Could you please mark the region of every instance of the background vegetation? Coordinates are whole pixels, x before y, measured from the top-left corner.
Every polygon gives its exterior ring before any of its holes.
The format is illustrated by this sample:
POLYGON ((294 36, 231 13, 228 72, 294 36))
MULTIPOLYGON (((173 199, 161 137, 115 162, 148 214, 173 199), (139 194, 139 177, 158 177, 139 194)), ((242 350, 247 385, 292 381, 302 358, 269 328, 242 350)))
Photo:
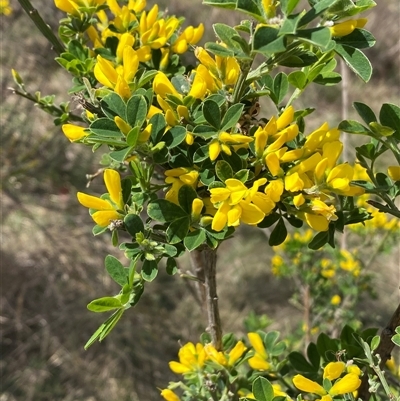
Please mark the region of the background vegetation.
MULTIPOLYGON (((7 88, 13 85, 10 69, 14 68, 21 74, 33 94, 38 88, 44 94, 57 93, 59 100, 67 100, 65 93, 70 78, 52 61, 55 54, 14 0, 12 16, 1 18, 0 38, 1 98, 1 250, 1 275, 0 282, 1 316, 0 401, 44 401, 51 400, 113 401, 160 400, 159 393, 152 383, 164 387, 173 377, 166 362, 176 358, 179 342, 196 341, 205 324, 190 282, 178 277, 164 275, 151 285, 159 288, 147 292, 138 307, 126 316, 109 338, 85 351, 82 346, 101 322, 102 316, 95 316, 84 308, 88 301, 101 295, 115 292, 114 284, 106 275, 103 265, 104 255, 114 252, 107 239, 93 241, 87 211, 78 205, 75 196, 76 190, 84 190, 87 174, 94 174, 99 166, 91 151, 69 143, 58 128, 53 126, 52 118, 33 107, 30 102, 14 95, 7 88)), ((271 274, 270 263, 272 252, 267 245, 265 233, 242 229, 235 238, 223 244, 217 269, 230 279, 220 282, 219 292, 224 331, 244 332, 244 320, 252 310, 257 314, 266 314, 274 321, 270 327, 289 333, 301 319, 301 312, 287 302, 293 291, 293 283, 275 279, 271 274)), ((380 1, 371 14, 367 28, 376 35, 378 45, 369 51, 375 71, 371 84, 365 86, 354 77, 350 77, 350 102, 357 100, 364 101, 377 110, 383 101, 400 103, 400 6, 397 0, 380 1)), ((375 326, 385 324, 398 302, 400 247, 391 254, 378 257, 372 267, 378 274, 376 278, 377 300, 366 299, 359 308, 363 323, 375 326)), ((230 23, 232 18, 240 19, 239 15, 202 6, 200 0, 184 1, 157 1, 161 8, 167 5, 170 13, 187 16, 187 24, 205 23, 210 39, 212 34, 211 24, 216 21, 230 23)), ((341 120, 341 91, 338 87, 308 93, 307 103, 318 107, 318 121, 327 120, 333 125, 341 120)), ((38 7, 46 21, 54 27, 61 16, 50 2, 37 1, 32 2, 38 7)), ((180 267, 183 272, 190 268, 189 259, 183 259, 180 267)), ((96 179, 90 190, 96 191, 96 179)))

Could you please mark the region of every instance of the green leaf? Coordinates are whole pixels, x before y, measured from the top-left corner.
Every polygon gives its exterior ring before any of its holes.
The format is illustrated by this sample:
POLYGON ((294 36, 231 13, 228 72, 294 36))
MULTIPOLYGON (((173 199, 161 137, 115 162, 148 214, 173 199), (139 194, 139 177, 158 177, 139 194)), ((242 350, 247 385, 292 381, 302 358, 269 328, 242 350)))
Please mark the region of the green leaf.
POLYGON ((292 12, 295 8, 299 2, 301 0, 280 0, 282 12, 286 15, 286 16, 292 13, 292 12))
POLYGON ((338 1, 339 0, 321 0, 316 3, 302 18, 298 26, 302 26, 306 25, 315 19, 317 16, 325 11, 338 1))
POLYGON ((320 360, 321 358, 317 347, 315 343, 312 342, 308 345, 307 350, 307 356, 309 361, 316 371, 318 371, 320 366, 320 360))
POLYGON ((195 155, 194 153, 193 159, 194 163, 199 163, 209 158, 209 146, 207 145, 205 145, 196 150, 195 155))
POLYGON ((282 72, 280 72, 274 77, 273 86, 273 91, 276 97, 277 103, 275 104, 280 104, 284 99, 288 91, 289 86, 288 82, 288 78, 286 74, 282 72))
POLYGON ((209 124, 217 130, 220 128, 221 122, 221 114, 220 109, 217 103, 211 100, 206 100, 203 104, 203 113, 204 117, 209 124))
POLYGON ((168 259, 167 257, 166 267, 166 271, 168 275, 175 275, 178 271, 178 267, 175 258, 171 257, 169 257, 168 259))
POLYGON ((244 183, 248 180, 249 176, 249 170, 245 169, 241 169, 243 170, 240 170, 234 174, 234 178, 235 178, 244 183))
POLYGON ((319 366, 315 368, 314 366, 310 364, 300 352, 294 351, 290 353, 288 357, 289 361, 293 367, 297 372, 304 373, 313 373, 318 371, 319 370, 319 366))
POLYGON ((235 9, 236 7, 236 0, 203 0, 203 4, 212 6, 230 9, 235 9))
POLYGON ((215 55, 222 57, 230 57, 234 56, 234 52, 231 50, 223 46, 213 42, 207 42, 205 45, 205 49, 206 49, 215 55))
POLYGON ((353 134, 369 135, 371 133, 368 129, 358 122, 353 120, 344 120, 339 124, 338 129, 345 132, 353 134))
POLYGON ((257 377, 254 381, 252 385, 252 391, 257 401, 272 401, 274 397, 274 392, 273 388, 271 384, 266 378, 262 377, 257 377))
POLYGON ((218 134, 217 133, 214 128, 208 125, 198 125, 193 129, 192 133, 197 136, 201 136, 203 138, 207 139, 213 136, 215 136, 218 134))
POLYGON ((261 228, 266 228, 270 227, 276 223, 280 218, 280 215, 276 213, 272 213, 264 218, 257 226, 261 228))
POLYGON ((369 128, 370 126, 372 132, 373 132, 378 136, 383 136, 385 137, 393 135, 393 133, 396 131, 390 127, 384 126, 380 124, 377 122, 372 122, 369 124, 369 128))
POLYGON ((128 133, 126 137, 127 144, 133 147, 135 147, 139 138, 140 131, 140 127, 133 127, 128 133))
POLYGON ((197 198, 197 194, 194 188, 189 185, 184 185, 179 189, 178 196, 178 200, 179 204, 185 212, 186 212, 189 216, 192 210, 192 204, 194 199, 197 198))
POLYGON ((368 31, 363 29, 356 29, 348 35, 341 37, 335 39, 336 42, 342 45, 345 45, 360 49, 373 47, 375 45, 376 41, 375 37, 368 31))
POLYGON ((280 218, 278 222, 271 233, 269 239, 269 245, 272 246, 276 246, 281 244, 286 239, 287 235, 287 231, 283 218, 280 218))
POLYGON ((224 160, 220 160, 216 162, 215 170, 216 174, 219 179, 223 182, 230 178, 233 178, 233 172, 232 168, 229 163, 228 163, 224 160))
POLYGON ((380 342, 380 336, 377 335, 373 337, 371 341, 371 347, 370 345, 371 351, 375 351, 378 347, 380 342))
POLYGON ((133 95, 127 102, 126 121, 133 127, 137 127, 135 126, 141 127, 146 119, 148 111, 148 106, 144 96, 133 95))
POLYGON ((374 113, 371 108, 367 105, 363 103, 359 102, 354 102, 353 105, 359 115, 368 126, 371 122, 373 122, 377 121, 377 119, 374 113))
POLYGON ((141 233, 139 232, 145 233, 144 224, 140 216, 132 213, 130 213, 125 216, 124 220, 124 224, 126 229, 130 235, 134 238, 136 237, 136 234, 141 233))
POLYGON ((400 334, 395 334, 391 339, 392 342, 399 347, 400 347, 400 334))
POLYGON ((227 45, 232 48, 236 48, 240 47, 237 42, 236 42, 231 38, 238 35, 237 31, 233 28, 225 24, 221 23, 215 23, 217 24, 213 24, 213 28, 216 35, 219 39, 227 45))
POLYGON ((91 132, 98 136, 113 138, 120 138, 123 136, 115 122, 107 118, 99 118, 92 123, 89 128, 91 132))
POLYGON ((163 138, 169 150, 175 147, 176 147, 182 143, 185 139, 187 131, 184 127, 178 125, 169 129, 165 134, 163 138))
POLYGON ((201 229, 196 230, 188 233, 186 237, 184 239, 184 244, 187 250, 191 251, 197 248, 201 245, 206 241, 206 235, 205 231, 201 229))
POLYGON ((169 226, 166 232, 168 240, 170 244, 175 244, 184 240, 189 230, 190 224, 190 218, 186 216, 178 219, 172 222, 169 226))
POLYGON ((301 12, 300 14, 292 15, 288 16, 287 18, 283 20, 283 23, 280 29, 279 34, 282 35, 295 35, 297 30, 297 27, 302 16, 301 12))
POLYGON ((307 78, 304 72, 302 71, 294 71, 289 74, 288 79, 289 83, 296 88, 303 90, 307 83, 307 78))
POLYGON ((156 277, 158 273, 158 269, 157 262, 154 260, 145 260, 143 263, 141 271, 141 275, 144 280, 148 282, 149 282, 153 281, 156 277))
POLYGON ((165 131, 166 126, 166 122, 164 117, 162 113, 158 113, 154 115, 153 115, 149 121, 149 124, 153 124, 152 125, 151 137, 153 144, 157 144, 161 139, 165 131))
POLYGON ((331 34, 329 28, 323 27, 319 27, 313 28, 308 29, 298 30, 296 34, 300 40, 304 41, 313 45, 324 48, 327 47, 331 39, 331 34))
POLYGON ((226 112, 222 120, 221 127, 221 131, 227 131, 236 125, 240 118, 242 114, 244 105, 240 103, 239 103, 232 105, 226 112))
POLYGON ((313 250, 317 250, 326 244, 329 240, 329 232, 327 231, 323 231, 325 232, 320 232, 314 236, 314 237, 308 245, 308 248, 313 250))
POLYGON ((148 204, 147 213, 149 217, 162 223, 171 222, 175 220, 180 218, 187 217, 187 213, 179 206, 165 199, 158 199, 148 204))
POLYGON ((109 118, 113 120, 115 116, 118 116, 125 120, 126 112, 126 105, 123 99, 116 93, 112 92, 103 98, 101 102, 101 107, 104 113, 109 118))
POLYGON ((394 104, 386 103, 382 105, 379 115, 379 119, 381 124, 392 128, 395 130, 394 138, 400 141, 400 107, 394 104))
POLYGON ((110 152, 109 154, 110 158, 120 163, 123 163, 125 159, 126 159, 133 149, 133 146, 132 146, 116 151, 110 152))
POLYGON ((118 299, 114 297, 104 297, 102 298, 96 299, 92 301, 87 305, 87 309, 93 312, 100 313, 105 312, 123 307, 123 306, 119 299, 118 299))
POLYGON ((86 351, 97 339, 101 340, 104 339, 107 334, 109 334, 112 329, 116 324, 124 313, 124 309, 120 309, 115 312, 103 323, 101 325, 90 338, 85 345, 84 348, 86 351))
POLYGON ((280 334, 278 331, 271 331, 266 334, 264 342, 265 342, 265 347, 267 351, 267 353, 270 353, 272 351, 273 347, 278 339, 280 334))
POLYGON ((261 4, 259 0, 237 0, 236 9, 240 11, 242 11, 254 18, 262 22, 265 22, 261 4))
POLYGON ((123 286, 128 283, 127 282, 127 269, 122 265, 120 261, 113 256, 112 255, 108 255, 105 259, 105 267, 108 273, 113 280, 120 285, 123 286))
POLYGON ((371 64, 366 56, 359 50, 355 48, 345 45, 341 45, 337 43, 335 48, 335 52, 341 57, 353 72, 361 78, 364 82, 368 82, 372 75, 372 68, 371 64))
POLYGON ((318 336, 317 343, 317 347, 319 355, 325 359, 323 360, 331 361, 335 360, 335 354, 339 349, 338 340, 331 339, 327 334, 323 333, 322 333, 318 336))
POLYGON ((253 44, 253 51, 269 56, 273 55, 273 54, 285 51, 286 49, 285 41, 283 36, 279 36, 279 29, 274 28, 270 26, 261 25, 257 29, 254 35, 253 44))

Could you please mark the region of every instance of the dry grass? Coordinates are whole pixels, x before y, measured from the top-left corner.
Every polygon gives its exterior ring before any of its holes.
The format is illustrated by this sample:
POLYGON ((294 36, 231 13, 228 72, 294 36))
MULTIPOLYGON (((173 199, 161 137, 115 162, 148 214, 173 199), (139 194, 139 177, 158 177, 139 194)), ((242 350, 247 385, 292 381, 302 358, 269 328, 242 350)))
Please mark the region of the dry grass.
MULTIPOLYGON (((19 71, 32 91, 39 87, 45 94, 55 93, 65 100, 65 89, 69 86, 70 78, 56 67, 51 51, 13 0, 14 16, 10 19, 2 18, 0 67, 1 75, 1 213, 1 330, 1 401, 89 401, 160 400, 156 386, 162 387, 173 379, 166 362, 177 357, 178 341, 196 340, 205 327, 202 315, 184 279, 167 276, 163 271, 155 282, 149 285, 141 303, 133 310, 128 312, 109 339, 84 352, 83 345, 102 320, 102 316, 92 314, 85 310, 86 303, 96 297, 114 293, 116 286, 105 274, 103 259, 109 253, 121 256, 109 243, 107 236, 93 239, 90 231, 91 221, 85 210, 77 205, 74 193, 85 188, 85 173, 97 170, 97 160, 89 150, 69 143, 52 123, 52 119, 34 108, 29 102, 10 95, 6 88, 12 84, 9 72, 11 66, 19 71)), ((224 330, 243 334, 243 319, 251 310, 267 314, 275 319, 274 328, 288 333, 300 313, 285 302, 291 291, 290 284, 274 281, 269 272, 270 253, 264 234, 242 229, 235 238, 223 244, 220 251, 218 271, 220 302, 224 330)), ((371 85, 365 86, 351 78, 351 100, 362 100, 377 108, 382 101, 399 102, 399 6, 396 0, 379 2, 370 27, 379 40, 377 49, 370 52, 376 72, 371 85)), ((375 322, 382 324, 388 317, 398 299, 399 258, 399 253, 381 257, 375 267, 379 272, 378 291, 384 294, 379 303, 367 304, 377 312, 375 322)), ((330 92, 323 90, 308 93, 307 101, 319 106, 319 115, 335 124, 340 118, 340 88, 330 92)), ((200 6, 201 0, 191 2, 192 11, 186 20, 188 24, 206 23, 208 30, 215 21, 231 22, 231 13, 200 6)), ((44 16, 54 27, 58 17, 51 4, 44 8, 39 0, 32 2, 44 12, 44 16)), ((170 12, 179 15, 187 14, 187 2, 175 1, 159 2, 168 5, 170 12)), ((185 257, 181 262, 182 271, 190 264, 185 257)), ((95 183, 93 191, 102 186, 95 183)))

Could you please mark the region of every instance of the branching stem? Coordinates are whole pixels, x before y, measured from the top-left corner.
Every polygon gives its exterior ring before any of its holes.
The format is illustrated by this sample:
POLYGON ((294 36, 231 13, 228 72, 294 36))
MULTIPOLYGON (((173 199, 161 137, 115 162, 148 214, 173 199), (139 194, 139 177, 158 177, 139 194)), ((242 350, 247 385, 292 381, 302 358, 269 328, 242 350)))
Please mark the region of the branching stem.
POLYGON ((195 269, 197 275, 202 275, 198 278, 204 279, 204 300, 206 307, 208 326, 208 330, 210 334, 213 345, 218 351, 222 351, 222 331, 219 311, 217 291, 216 274, 216 263, 217 259, 216 250, 206 247, 191 252, 191 256, 192 264, 195 269))

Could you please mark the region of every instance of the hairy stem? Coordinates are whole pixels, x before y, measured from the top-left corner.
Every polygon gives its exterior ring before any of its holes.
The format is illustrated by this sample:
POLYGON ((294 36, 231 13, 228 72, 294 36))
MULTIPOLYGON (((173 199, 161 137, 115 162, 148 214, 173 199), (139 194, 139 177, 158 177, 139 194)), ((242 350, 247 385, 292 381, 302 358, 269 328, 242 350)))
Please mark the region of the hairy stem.
MULTIPOLYGON (((386 326, 382 331, 380 337, 380 342, 374 354, 379 354, 381 359, 380 366, 381 370, 385 365, 387 360, 391 359, 391 353, 395 345, 391 340, 395 333, 396 326, 400 326, 400 303, 390 320, 386 326)), ((358 396, 360 398, 364 401, 368 401, 372 395, 369 391, 368 374, 364 374, 361 385, 359 389, 358 396)))
POLYGON ((191 253, 192 264, 196 272, 197 277, 200 279, 200 282, 204 280, 204 289, 200 293, 204 300, 206 308, 208 325, 207 331, 210 333, 213 345, 218 351, 222 350, 222 331, 218 303, 216 276, 216 262, 217 258, 216 251, 207 247, 205 248, 196 250, 191 253))
POLYGON ((58 39, 50 28, 44 21, 40 15, 37 9, 34 8, 29 0, 17 0, 26 13, 46 39, 50 42, 54 51, 59 55, 65 51, 64 47, 58 39))

